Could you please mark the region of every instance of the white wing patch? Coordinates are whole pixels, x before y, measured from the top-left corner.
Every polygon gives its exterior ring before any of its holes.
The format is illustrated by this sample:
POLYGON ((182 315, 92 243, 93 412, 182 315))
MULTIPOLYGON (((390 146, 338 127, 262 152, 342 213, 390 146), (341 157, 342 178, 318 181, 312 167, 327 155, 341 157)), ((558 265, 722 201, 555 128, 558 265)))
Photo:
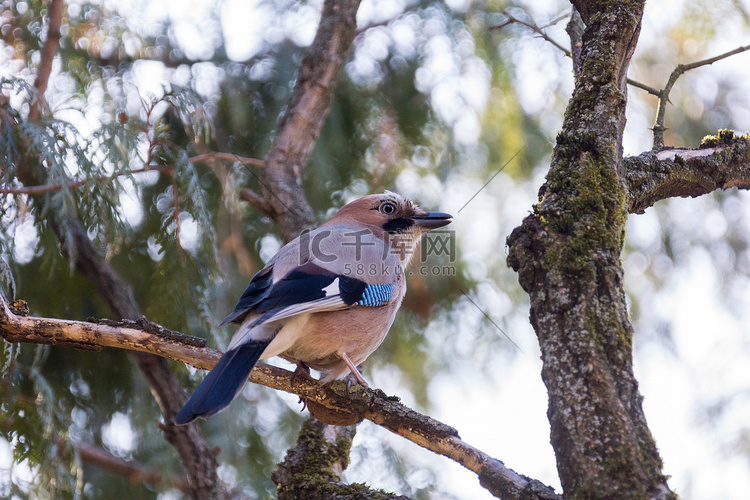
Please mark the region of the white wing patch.
POLYGON ((321 290, 325 293, 326 297, 329 297, 333 295, 339 295, 340 292, 339 287, 339 278, 335 278, 331 284, 321 290))

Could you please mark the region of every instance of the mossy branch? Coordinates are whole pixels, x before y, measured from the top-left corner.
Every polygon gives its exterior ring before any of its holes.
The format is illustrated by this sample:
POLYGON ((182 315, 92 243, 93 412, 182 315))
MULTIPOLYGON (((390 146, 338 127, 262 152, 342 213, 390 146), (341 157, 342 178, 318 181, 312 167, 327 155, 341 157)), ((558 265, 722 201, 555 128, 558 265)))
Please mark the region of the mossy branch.
POLYGON ((381 490, 372 489, 365 484, 358 483, 348 484, 342 482, 343 472, 348 466, 351 443, 355 433, 355 426, 344 427, 327 425, 314 419, 308 419, 302 426, 296 445, 288 451, 284 460, 272 474, 272 478, 277 485, 278 500, 317 499, 325 500, 332 498, 355 498, 359 500, 408 500, 408 497, 397 495, 381 490))
MULTIPOLYGON (((496 496, 506 499, 559 499, 552 489, 509 469, 500 461, 462 441, 457 430, 400 404, 397 398, 386 396, 381 390, 368 390, 355 385, 349 390, 346 383, 338 382, 322 386, 315 380, 300 374, 294 377, 286 370, 260 363, 251 373, 249 381, 272 388, 295 394, 322 409, 316 411, 316 415, 327 415, 327 411, 352 415, 355 422, 367 419, 433 452, 454 460, 477 474, 481 484, 496 496)), ((138 322, 127 322, 122 326, 112 322, 101 323, 21 316, 13 314, 4 298, 0 296, 0 336, 10 342, 62 345, 91 350, 99 350, 104 347, 112 347, 154 354, 189 364, 197 368, 210 370, 221 357, 221 352, 205 347, 198 347, 195 342, 186 342, 174 335, 163 335, 151 324, 144 330, 138 322)))
POLYGON ((627 208, 630 213, 642 213, 657 202, 666 198, 681 197, 696 197, 718 189, 726 189, 734 187, 741 189, 750 189, 750 136, 736 137, 732 130, 720 130, 716 136, 708 136, 704 139, 700 149, 665 149, 658 151, 649 151, 637 156, 624 158, 624 162, 628 187, 627 208))

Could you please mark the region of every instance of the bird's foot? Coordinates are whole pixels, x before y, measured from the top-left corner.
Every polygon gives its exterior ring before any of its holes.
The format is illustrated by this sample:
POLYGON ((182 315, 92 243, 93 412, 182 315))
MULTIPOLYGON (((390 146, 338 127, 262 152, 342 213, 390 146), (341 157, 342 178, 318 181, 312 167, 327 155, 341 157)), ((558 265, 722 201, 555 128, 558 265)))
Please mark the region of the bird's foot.
POLYGON ((292 374, 290 382, 293 386, 297 377, 303 376, 309 378, 310 378, 310 369, 304 362, 297 361, 296 364, 297 366, 295 370, 292 374))
MULTIPOLYGON (((292 373, 290 383, 293 387, 297 377, 310 377, 310 369, 304 362, 296 361, 297 366, 294 372, 292 373)), ((304 411, 307 407, 307 401, 301 396, 299 396, 299 401, 303 406, 301 411, 304 411)))
MULTIPOLYGON (((342 351, 337 351, 336 354, 346 363, 354 377, 361 386, 369 390, 369 385, 364 378, 352 361, 346 353, 342 351)), ((351 386, 351 378, 349 378, 347 382, 347 393, 351 386)))

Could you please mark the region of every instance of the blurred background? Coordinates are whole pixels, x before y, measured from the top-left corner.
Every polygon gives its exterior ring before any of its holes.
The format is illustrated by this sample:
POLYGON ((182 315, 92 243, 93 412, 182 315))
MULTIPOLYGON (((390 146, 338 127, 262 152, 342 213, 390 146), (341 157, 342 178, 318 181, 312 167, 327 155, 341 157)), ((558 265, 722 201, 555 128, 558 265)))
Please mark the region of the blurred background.
MULTIPOLYGON (((505 237, 532 210, 573 85, 571 62, 561 51, 519 23, 493 30, 507 19, 503 11, 539 27, 565 47, 568 3, 555 1, 506 2, 363 0, 358 17, 359 32, 337 89, 332 109, 303 177, 304 187, 320 223, 351 199, 389 188, 431 209, 452 213, 456 253, 432 256, 412 268, 406 300, 388 337, 363 368, 369 382, 414 408, 458 429, 462 438, 519 472, 559 488, 549 431, 537 341, 528 321, 528 299, 506 264, 505 237)), ((208 338, 211 347, 224 348, 234 328, 216 328, 255 272, 284 244, 275 223, 237 197, 240 186, 261 190, 252 168, 238 164, 192 165, 186 159, 209 149, 262 159, 291 92, 302 55, 314 37, 322 2, 289 0, 83 1, 65 2, 61 46, 45 96, 49 106, 42 124, 21 129, 51 165, 49 183, 143 168, 146 162, 178 165, 175 180, 153 171, 54 194, 63 208, 79 215, 98 246, 133 288, 148 318, 168 327, 208 338), (164 150, 148 148, 160 136, 181 147, 164 150)), ((661 451, 672 488, 685 499, 745 499, 750 482, 750 195, 731 189, 694 199, 672 199, 629 218, 624 265, 635 334, 635 364, 648 421, 661 451)), ((0 415, 0 497, 180 498, 180 491, 139 485, 83 462, 64 443, 90 443, 120 457, 181 475, 181 464, 155 423, 161 413, 126 351, 92 352, 28 345, 3 346, 0 415)), ((27 300, 34 315, 74 319, 107 316, 105 304, 72 268, 40 211, 24 196, 4 195, 1 204, 2 278, 15 297, 27 300)), ((202 424, 208 444, 220 448, 220 478, 248 495, 268 499, 276 494, 270 476, 307 417, 295 397, 250 384, 228 410, 202 424)), ((676 65, 707 58, 750 43, 750 2, 744 0, 649 2, 629 77, 661 89, 676 65)), ((345 479, 417 498, 491 499, 472 473, 366 421, 359 426, 345 479)), ((702 137, 727 127, 742 133, 750 129, 750 58, 750 51, 683 74, 673 89, 666 119, 666 145, 697 147, 702 137)), ((28 113, 41 44, 46 32, 44 1, 4 0, 0 20, 0 74, 4 106, 22 118, 28 113)), ((651 149, 656 97, 630 86, 624 152, 632 156, 651 149)), ((4 184, 13 186, 14 139, 3 134, 0 164, 4 184)), ((173 364, 185 387, 194 388, 205 373, 173 364)))

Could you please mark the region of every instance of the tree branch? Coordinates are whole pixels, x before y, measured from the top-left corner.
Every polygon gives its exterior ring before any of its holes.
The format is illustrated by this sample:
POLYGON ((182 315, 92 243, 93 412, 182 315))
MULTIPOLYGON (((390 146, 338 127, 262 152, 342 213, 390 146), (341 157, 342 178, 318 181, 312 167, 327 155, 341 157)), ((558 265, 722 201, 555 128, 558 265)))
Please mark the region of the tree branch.
POLYGON ((508 236, 508 263, 518 274, 520 284, 530 297, 530 319, 539 341, 543 364, 542 377, 548 391, 551 438, 565 498, 612 498, 625 499, 672 498, 656 444, 647 425, 632 361, 632 330, 623 285, 622 253, 626 211, 625 169, 622 157, 622 136, 626 120, 627 70, 639 36, 645 1, 627 2, 599 2, 592 0, 572 0, 586 25, 582 35, 580 71, 558 135, 549 171, 532 213, 508 236))
POLYGON ((124 477, 132 483, 137 484, 145 483, 157 487, 165 486, 169 488, 175 488, 186 494, 191 491, 186 476, 164 476, 160 469, 147 466, 139 462, 126 460, 116 456, 101 448, 86 443, 78 442, 73 445, 82 462, 86 462, 124 477))
MULTIPOLYGON (((110 181, 125 175, 135 175, 153 171, 169 173, 175 169, 175 164, 169 165, 149 165, 139 169, 119 171, 110 175, 102 175, 94 178, 72 181, 64 185, 67 190, 74 190, 92 182, 96 183, 110 181)), ((241 157, 230 153, 216 152, 210 152, 190 157, 188 160, 193 163, 204 162, 208 160, 219 160, 227 162, 234 162, 261 167, 263 166, 263 162, 253 158, 241 157)), ((27 195, 36 195, 59 191, 63 188, 63 184, 46 185, 7 187, 0 188, 0 194, 27 195)))
POLYGON ((661 95, 661 90, 657 89, 654 88, 639 82, 635 81, 631 79, 628 79, 628 83, 631 85, 646 91, 647 92, 657 97, 661 95))
MULTIPOLYGON (((76 267, 99 293, 115 315, 134 318, 140 316, 130 285, 120 278, 94 247, 81 223, 73 217, 63 221, 54 210, 47 210, 47 218, 62 245, 75 260, 76 267)), ((179 427, 172 425, 164 429, 166 439, 172 444, 178 453, 188 473, 191 496, 196 499, 216 498, 220 491, 215 461, 196 426, 179 427)), ((165 360, 158 357, 136 352, 135 360, 146 379, 167 421, 171 420, 187 399, 165 360)), ((41 107, 60 37, 60 29, 64 4, 62 0, 51 0, 49 10, 49 25, 34 86, 37 90, 36 98, 31 104, 29 119, 41 118, 41 107)), ((35 184, 42 167, 25 160, 20 169, 21 181, 28 186, 35 184)))
MULTIPOLYGON (((43 211, 48 223, 55 233, 63 249, 73 260, 77 270, 85 277, 105 302, 114 316, 121 318, 138 318, 140 314, 131 286, 119 276, 93 245, 84 227, 75 217, 66 217, 54 209, 43 211)), ((197 499, 213 499, 223 495, 216 469, 216 461, 195 425, 181 427, 170 424, 163 426, 165 438, 176 450, 187 472, 191 497, 197 499)), ((157 356, 135 352, 134 359, 145 378, 167 422, 171 421, 187 399, 174 374, 164 359, 157 356)), ((43 170, 43 166, 31 162, 28 157, 24 157, 19 173, 19 178, 26 186, 35 185, 43 170)))
MULTIPOLYGON (((653 128, 654 138, 653 146, 654 150, 664 147, 664 134, 667 129, 664 126, 665 113, 671 91, 678 78, 687 71, 711 64, 734 55, 750 50, 750 45, 745 45, 714 57, 691 63, 677 66, 673 71, 663 89, 658 89, 629 78, 625 79, 628 84, 643 90, 654 96, 658 97, 657 112, 653 128)), ((574 74, 577 78, 580 65, 580 38, 582 30, 579 24, 580 15, 575 10, 567 29, 571 39, 571 44, 575 53, 575 59, 572 55, 572 52, 551 38, 543 29, 566 17, 562 16, 541 28, 532 22, 522 21, 506 11, 502 13, 509 19, 499 25, 488 28, 490 29, 501 29, 511 24, 520 24, 530 29, 535 33, 561 51, 567 56, 572 58, 574 62, 574 74)))
POLYGON ((34 120, 40 118, 44 100, 44 94, 46 90, 54 59, 58 51, 58 46, 61 36, 60 28, 61 28, 64 5, 63 0, 50 0, 47 17, 48 17, 48 28, 46 34, 46 39, 42 47, 39 64, 37 70, 37 75, 34 82, 34 86, 37 90, 37 94, 31 104, 29 112, 29 119, 34 120))
MULTIPOLYGON (((572 45, 576 54, 574 59, 571 51, 550 37, 544 30, 549 27, 566 18, 569 14, 565 14, 560 16, 542 27, 537 26, 534 22, 527 22, 519 19, 505 11, 502 14, 509 18, 500 25, 493 26, 488 29, 493 30, 499 30, 511 24, 520 24, 530 29, 574 61, 574 76, 577 76, 580 65, 580 37, 582 33, 582 23, 581 16, 574 10, 571 20, 566 29, 570 36, 572 45)), ((647 91, 652 94, 658 96, 660 91, 627 77, 627 83, 647 91)))
MULTIPOLYGON (((216 472, 217 465, 215 458, 200 433, 196 425, 178 426, 173 424, 173 418, 185 403, 187 398, 171 369, 164 359, 143 351, 133 353, 135 361, 145 378, 158 405, 164 416, 165 423, 162 428, 166 440, 175 448, 186 470, 191 490, 191 497, 195 499, 214 499, 224 495, 216 472)), ((141 314, 130 284, 120 277, 92 244, 85 229, 78 220, 72 219, 65 220, 65 230, 62 229, 54 213, 50 213, 49 220, 65 251, 74 256, 76 268, 87 280, 106 303, 114 316, 121 318, 139 318, 141 314)), ((83 339, 83 347, 95 345, 83 339)))
POLYGON ((706 65, 710 65, 718 61, 746 51, 750 49, 750 45, 745 45, 714 57, 687 64, 679 64, 673 71, 663 89, 654 94, 659 97, 658 101, 656 118, 653 128, 654 137, 653 148, 655 150, 664 147, 664 133, 666 129, 664 126, 664 122, 667 104, 669 103, 669 95, 674 85, 680 76, 686 72, 706 65))
MULTIPOLYGON (((455 429, 417 412, 399 403, 397 398, 389 397, 379 390, 367 390, 354 385, 350 392, 345 382, 336 382, 322 387, 317 381, 303 375, 292 376, 288 371, 260 363, 251 373, 249 381, 294 394, 331 410, 345 414, 353 414, 357 419, 365 418, 429 450, 458 462, 477 474, 482 485, 497 496, 509 500, 525 498, 559 499, 550 488, 508 469, 503 463, 462 441, 455 429)), ((16 316, 11 312, 4 297, 0 296, 0 334, 6 341, 62 345, 87 349, 105 347, 112 347, 153 354, 189 364, 197 368, 209 370, 219 361, 221 354, 215 350, 180 341, 171 336, 164 336, 134 327, 46 318, 16 316)))
MULTIPOLYGON (((502 12, 508 19, 502 24, 490 27, 491 30, 498 30, 515 23, 520 24, 530 29, 546 41, 561 51, 570 58, 572 53, 566 48, 547 35, 544 29, 531 22, 527 22, 519 19, 514 16, 507 11, 502 12)), ((548 23, 545 27, 553 25, 555 23, 548 23)), ((557 17, 558 20, 565 18, 563 17, 557 17)))
POLYGON ((355 35, 356 15, 361 0, 326 0, 323 5, 320 23, 316 35, 301 64, 296 85, 288 104, 288 108, 281 120, 271 148, 265 158, 260 177, 266 199, 272 207, 275 219, 287 240, 291 240, 302 230, 311 226, 314 221, 314 215, 301 186, 301 172, 307 164, 328 112, 337 81, 355 35))
POLYGON ((266 215, 270 216, 274 216, 273 206, 264 198, 258 194, 254 191, 248 188, 242 188, 239 193, 239 198, 250 203, 254 207, 266 215))
POLYGON ((657 202, 663 199, 675 197, 696 197, 718 189, 726 189, 734 187, 741 189, 750 189, 750 139, 746 137, 734 137, 732 131, 721 131, 717 137, 710 136, 703 141, 705 146, 701 149, 666 149, 659 151, 649 151, 635 157, 628 157, 623 160, 626 168, 628 189, 627 208, 630 213, 642 213, 657 202))

